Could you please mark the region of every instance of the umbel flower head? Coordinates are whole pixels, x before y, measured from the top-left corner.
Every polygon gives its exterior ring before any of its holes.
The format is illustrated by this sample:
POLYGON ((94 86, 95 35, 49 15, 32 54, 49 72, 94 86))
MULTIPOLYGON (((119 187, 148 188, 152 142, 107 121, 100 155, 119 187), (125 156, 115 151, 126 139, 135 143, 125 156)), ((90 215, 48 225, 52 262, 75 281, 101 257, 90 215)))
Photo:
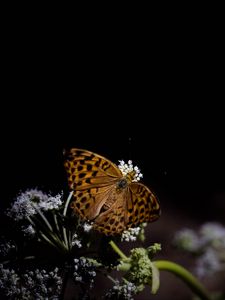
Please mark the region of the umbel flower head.
POLYGON ((25 270, 25 273, 21 274, 17 271, 13 269, 6 268, 2 265, 0 265, 0 288, 4 293, 8 299, 55 299, 55 300, 59 299, 62 286, 62 280, 59 269, 57 267, 52 270, 48 271, 44 269, 25 270))
POLYGON ((38 209, 44 211, 46 211, 55 209, 59 209, 59 208, 62 204, 62 194, 59 194, 55 196, 49 195, 51 194, 48 195, 39 190, 35 189, 30 189, 20 194, 19 194, 16 200, 13 204, 11 208, 8 210, 7 215, 15 219, 16 220, 21 220, 36 214, 38 209))
POLYGON ((158 276, 155 271, 155 268, 152 262, 152 257, 157 251, 161 250, 161 245, 156 243, 153 245, 146 249, 144 248, 135 248, 131 250, 130 255, 128 258, 121 259, 121 262, 119 266, 118 265, 118 270, 126 272, 125 277, 129 282, 133 282, 136 286, 138 291, 144 290, 143 289, 146 284, 152 286, 154 281, 159 279, 154 276, 158 276))
POLYGON ((124 279, 122 283, 118 282, 120 281, 115 279, 113 288, 109 290, 106 294, 104 299, 109 300, 117 299, 130 300, 134 300, 133 296, 137 293, 137 289, 134 283, 125 280, 124 279))
POLYGON ((124 230, 121 236, 121 241, 125 241, 127 242, 132 241, 136 241, 137 237, 139 234, 141 230, 141 227, 136 227, 132 228, 127 229, 129 230, 124 230))
POLYGON ((187 228, 182 229, 175 234, 174 240, 174 244, 180 249, 195 255, 196 259, 195 273, 200 277, 205 277, 214 274, 219 271, 225 270, 225 227, 218 223, 210 222, 202 225, 197 231, 187 228))

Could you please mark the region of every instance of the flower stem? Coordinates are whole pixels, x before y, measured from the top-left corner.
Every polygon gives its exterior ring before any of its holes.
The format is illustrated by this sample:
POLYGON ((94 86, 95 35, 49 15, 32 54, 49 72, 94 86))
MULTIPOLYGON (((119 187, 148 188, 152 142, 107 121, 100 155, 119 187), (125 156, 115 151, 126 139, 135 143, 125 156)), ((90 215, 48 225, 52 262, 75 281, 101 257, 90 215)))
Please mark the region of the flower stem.
POLYGON ((107 275, 107 278, 111 280, 115 285, 117 282, 114 278, 109 275, 107 275))
MULTIPOLYGON (((66 201, 63 212, 63 215, 66 217, 68 206, 72 197, 73 193, 73 191, 71 191, 66 201)), ((66 228, 63 225, 63 232, 64 242, 66 246, 67 249, 69 249, 67 234, 66 228)))
POLYGON ((112 240, 109 242, 110 245, 117 254, 123 259, 127 259, 127 257, 118 247, 112 240))
POLYGON ((54 212, 53 215, 53 216, 56 228, 60 235, 60 231, 58 223, 57 216, 54 212))
POLYGON ((41 211, 37 206, 31 203, 34 208, 39 215, 42 219, 51 232, 53 232, 53 229, 51 225, 47 219, 41 211))
MULTIPOLYGON (((40 238, 52 246, 56 248, 60 248, 63 251, 68 250, 56 234, 55 235, 53 231, 48 230, 49 228, 50 227, 45 225, 48 223, 44 222, 43 223, 43 224, 39 222, 36 226, 36 224, 30 217, 26 217, 35 229, 36 227, 36 231, 40 238), (40 225, 40 229, 39 227, 40 225)), ((36 221, 37 223, 37 220, 36 221)))
POLYGON ((190 272, 183 267, 173 262, 168 261, 164 260, 160 260, 158 261, 154 261, 153 264, 160 270, 164 270, 173 273, 181 279, 191 288, 194 293, 200 297, 200 299, 205 300, 211 300, 211 299, 208 293, 204 287, 198 280, 197 278, 193 276, 190 272))
POLYGON ((71 191, 66 201, 63 212, 63 215, 66 216, 68 207, 69 204, 71 199, 74 192, 75 191, 71 191))

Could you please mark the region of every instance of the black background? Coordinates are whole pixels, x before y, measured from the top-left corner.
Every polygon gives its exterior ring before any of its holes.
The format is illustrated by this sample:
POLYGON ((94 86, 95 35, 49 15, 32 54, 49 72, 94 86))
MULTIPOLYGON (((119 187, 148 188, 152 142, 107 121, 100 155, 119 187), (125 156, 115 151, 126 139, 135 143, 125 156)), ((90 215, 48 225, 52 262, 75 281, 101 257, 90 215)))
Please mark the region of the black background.
POLYGON ((205 214, 210 217, 222 216, 221 206, 216 206, 214 195, 223 195, 225 189, 224 170, 225 165, 224 152, 224 111, 222 104, 224 97, 224 46, 221 38, 222 18, 216 14, 200 11, 192 10, 192 18, 182 13, 168 14, 167 8, 155 12, 156 18, 145 16, 138 25, 134 19, 124 23, 121 17, 121 24, 116 27, 113 21, 106 27, 96 19, 92 27, 68 18, 64 24, 57 14, 41 11, 41 17, 33 11, 19 14, 16 6, 5 10, 2 30, 1 83, 1 116, 0 120, 1 158, 1 204, 6 206, 19 190, 36 186, 52 190, 64 188, 65 182, 62 153, 64 147, 82 147, 106 156, 113 161, 123 158, 130 158, 137 162, 143 170, 145 182, 155 190, 162 202, 170 202, 200 217, 205 214))
MULTIPOLYGON (((96 93, 94 92, 86 99, 75 94, 71 103, 60 99, 63 95, 58 96, 54 103, 41 103, 36 95, 32 100, 32 94, 28 104, 22 105, 19 100, 16 106, 10 104, 10 109, 1 112, 5 118, 2 122, 1 172, 2 176, 2 203, 8 205, 10 200, 22 189, 37 187, 56 192, 67 187, 63 164, 63 149, 73 147, 83 148, 100 154, 115 162, 119 159, 131 159, 140 167, 144 174, 143 181, 155 191, 159 198, 165 197, 165 202, 170 201, 174 204, 199 218, 206 216, 210 218, 223 217, 223 213, 212 200, 215 196, 224 192, 224 169, 225 165, 223 137, 224 123, 222 107, 217 106, 213 100, 217 95, 204 92, 202 98, 208 96, 207 101, 199 104, 196 98, 191 104, 189 100, 177 99, 177 104, 168 99, 166 104, 147 93, 144 101, 138 93, 132 95, 132 99, 112 99, 115 97, 96 99, 96 93)), ((171 98, 165 92, 164 97, 171 98)), ((57 96, 53 91, 52 98, 57 96)), ((131 93, 129 93, 127 98, 131 98, 131 93)))
MULTIPOLYGON (((180 29, 179 23, 159 28, 155 25, 151 31, 127 30, 119 39, 108 32, 98 35, 89 28, 82 39, 90 42, 85 47, 81 41, 74 44, 74 33, 70 36, 65 36, 65 31, 57 30, 54 24, 48 29, 40 29, 40 20, 32 27, 29 22, 6 29, 6 41, 2 50, 2 61, 0 137, 1 143, 0 161, 1 185, 0 205, 2 214, 19 192, 31 188, 38 188, 55 193, 67 189, 67 182, 63 166, 63 149, 73 147, 83 148, 101 154, 116 163, 120 159, 132 159, 140 168, 144 175, 143 182, 155 192, 159 199, 162 209, 162 215, 150 234, 151 242, 160 241, 167 252, 169 241, 175 230, 190 225, 201 224, 206 221, 220 221, 224 224, 225 182, 224 176, 225 164, 224 128, 225 124, 223 103, 224 97, 224 82, 221 73, 224 69, 222 40, 217 29, 213 30, 210 24, 191 29, 188 24, 180 29)), ((177 290, 177 280, 167 288, 177 290)), ((169 259, 168 253, 162 252, 163 257, 169 259)), ((162 280, 163 291, 166 282, 162 280)))

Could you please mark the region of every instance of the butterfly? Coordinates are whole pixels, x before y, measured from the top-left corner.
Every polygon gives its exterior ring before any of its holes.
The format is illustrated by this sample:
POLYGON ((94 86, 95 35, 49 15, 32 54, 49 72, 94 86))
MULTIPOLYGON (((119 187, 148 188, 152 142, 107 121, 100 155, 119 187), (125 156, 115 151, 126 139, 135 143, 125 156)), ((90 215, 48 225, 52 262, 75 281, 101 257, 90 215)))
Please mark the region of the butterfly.
POLYGON ((69 187, 73 192, 73 197, 70 206, 79 217, 83 220, 89 221, 93 224, 93 228, 106 235, 111 235, 122 234, 123 231, 132 227, 136 227, 143 222, 151 222, 157 220, 160 215, 160 208, 159 203, 156 197, 147 186, 136 181, 141 177, 137 166, 133 169, 131 165, 126 165, 123 161, 120 167, 101 155, 82 149, 73 148, 64 153, 65 157, 64 165, 67 173, 69 187), (128 171, 124 173, 124 168, 128 171))

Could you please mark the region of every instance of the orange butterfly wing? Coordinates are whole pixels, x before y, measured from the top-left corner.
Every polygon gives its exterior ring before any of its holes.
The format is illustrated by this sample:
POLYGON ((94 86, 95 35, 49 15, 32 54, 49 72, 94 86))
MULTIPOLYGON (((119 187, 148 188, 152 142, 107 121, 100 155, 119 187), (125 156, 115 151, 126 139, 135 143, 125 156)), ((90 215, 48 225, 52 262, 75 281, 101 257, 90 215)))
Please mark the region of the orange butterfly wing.
POLYGON ((117 188, 117 184, 123 176, 119 168, 109 160, 99 155, 89 151, 73 148, 66 155, 66 159, 64 164, 68 175, 68 180, 70 188, 74 190, 73 199, 71 206, 78 215, 83 219, 93 221, 94 228, 107 235, 119 234, 130 227, 134 227, 143 222, 151 222, 159 218, 160 212, 159 204, 153 193, 144 185, 140 183, 130 183, 125 189, 118 193, 117 188))
POLYGON ((84 219, 93 220, 100 212, 107 199, 107 195, 110 195, 110 190, 122 176, 122 174, 116 165, 105 158, 92 152, 81 149, 72 148, 69 152, 65 153, 66 159, 64 164, 68 177, 69 187, 74 191, 73 200, 70 206, 84 219))
POLYGON ((129 224, 134 227, 134 225, 136 226, 144 222, 152 222, 158 219, 161 213, 159 203, 156 197, 150 190, 148 187, 141 183, 136 182, 132 182, 129 186, 129 191, 130 197, 128 197, 128 207, 127 211, 128 211, 129 224))

